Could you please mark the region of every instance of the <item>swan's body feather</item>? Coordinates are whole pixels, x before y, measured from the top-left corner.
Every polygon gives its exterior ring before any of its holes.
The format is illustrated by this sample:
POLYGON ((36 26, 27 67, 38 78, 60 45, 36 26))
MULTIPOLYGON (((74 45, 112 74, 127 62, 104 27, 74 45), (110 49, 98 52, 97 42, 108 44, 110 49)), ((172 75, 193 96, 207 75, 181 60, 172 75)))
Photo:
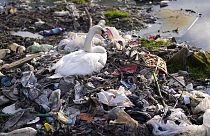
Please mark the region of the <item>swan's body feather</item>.
POLYGON ((58 78, 73 75, 86 75, 91 74, 91 73, 100 71, 104 66, 106 63, 107 58, 107 54, 105 53, 89 53, 82 50, 78 50, 80 51, 73 52, 69 54, 62 57, 51 69, 52 70, 56 69, 55 70, 55 73, 57 73, 49 78, 58 78))

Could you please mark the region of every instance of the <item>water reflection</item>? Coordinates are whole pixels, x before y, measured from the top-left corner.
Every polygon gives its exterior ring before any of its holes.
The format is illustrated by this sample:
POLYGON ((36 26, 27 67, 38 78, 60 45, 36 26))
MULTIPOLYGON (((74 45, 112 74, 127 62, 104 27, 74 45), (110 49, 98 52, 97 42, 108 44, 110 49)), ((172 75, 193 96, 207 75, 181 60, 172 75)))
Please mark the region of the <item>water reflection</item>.
POLYGON ((195 25, 182 37, 181 38, 180 40, 184 40, 188 41, 192 44, 197 47, 200 47, 206 50, 210 51, 210 30, 209 32, 210 28, 210 19, 205 17, 203 17, 197 21, 195 25))
POLYGON ((190 9, 196 12, 197 13, 193 13, 195 18, 192 21, 189 17, 187 24, 187 21, 182 19, 173 20, 178 22, 174 23, 172 22, 167 19, 164 21, 163 19, 159 19, 156 24, 149 26, 148 29, 142 30, 140 31, 140 35, 146 36, 148 35, 152 35, 161 34, 161 36, 172 37, 170 36, 176 37, 177 40, 181 42, 186 41, 190 44, 197 47, 201 48, 205 50, 210 51, 210 22, 210 0, 176 0, 174 1, 170 1, 170 2, 169 6, 162 8, 161 9, 159 5, 153 7, 154 13, 159 12, 159 10, 175 10, 173 11, 181 10, 190 9), (174 33, 169 30, 171 30, 177 27, 178 23, 180 25, 179 28, 181 28, 179 32, 180 33, 174 33), (199 13, 202 14, 199 18, 199 13), (165 32, 163 31, 168 31, 169 32, 165 32), (181 26, 186 26, 184 27, 181 26))
POLYGON ((188 41, 195 46, 200 47, 206 50, 210 51, 210 31, 210 1, 208 0, 177 0, 179 1, 175 1, 171 2, 170 6, 164 8, 169 9, 191 9, 197 12, 202 14, 202 15, 198 20, 192 27, 189 31, 187 31, 185 35, 180 38, 183 41, 188 41))

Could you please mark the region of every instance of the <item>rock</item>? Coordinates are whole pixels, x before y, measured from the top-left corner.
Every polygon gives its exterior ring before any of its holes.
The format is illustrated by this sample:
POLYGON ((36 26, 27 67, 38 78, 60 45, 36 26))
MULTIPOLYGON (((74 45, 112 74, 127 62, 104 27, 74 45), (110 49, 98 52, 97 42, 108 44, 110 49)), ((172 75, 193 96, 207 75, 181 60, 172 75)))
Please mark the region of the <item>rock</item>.
POLYGON ((167 62, 167 64, 172 65, 175 67, 180 67, 185 68, 187 63, 187 58, 189 51, 189 49, 185 47, 184 47, 180 50, 170 58, 167 62))

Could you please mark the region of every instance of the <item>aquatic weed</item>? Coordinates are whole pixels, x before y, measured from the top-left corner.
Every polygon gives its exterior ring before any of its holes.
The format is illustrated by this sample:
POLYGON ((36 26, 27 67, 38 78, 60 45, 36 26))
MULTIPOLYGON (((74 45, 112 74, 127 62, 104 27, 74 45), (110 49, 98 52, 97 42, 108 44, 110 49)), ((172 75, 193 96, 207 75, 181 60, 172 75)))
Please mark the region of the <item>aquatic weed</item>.
POLYGON ((125 12, 117 11, 106 11, 105 13, 104 11, 104 16, 108 18, 113 18, 111 19, 118 18, 124 18, 129 17, 129 13, 125 12))

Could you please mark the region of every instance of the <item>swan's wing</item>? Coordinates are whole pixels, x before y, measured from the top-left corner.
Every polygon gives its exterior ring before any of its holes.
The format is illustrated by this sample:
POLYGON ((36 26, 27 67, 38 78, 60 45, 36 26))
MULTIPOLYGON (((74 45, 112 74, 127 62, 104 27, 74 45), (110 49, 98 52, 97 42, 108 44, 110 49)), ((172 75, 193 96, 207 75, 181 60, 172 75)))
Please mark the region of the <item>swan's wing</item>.
POLYGON ((61 68, 57 69, 57 72, 60 73, 62 74, 60 75, 85 75, 90 74, 97 69, 98 61, 100 59, 100 55, 98 55, 95 53, 89 53, 83 52, 85 53, 82 53, 78 55, 75 56, 77 57, 70 58, 72 59, 68 61, 68 64, 64 64, 61 68))
POLYGON ((76 60, 76 57, 77 59, 79 54, 80 56, 84 53, 86 53, 84 51, 80 50, 81 51, 76 51, 71 53, 64 56, 50 68, 50 71, 55 70, 62 67, 64 65, 66 64, 64 63, 68 63, 73 61, 76 60))
POLYGON ((75 53, 76 52, 67 55, 65 56, 55 64, 56 70, 56 74, 52 76, 55 77, 60 77, 74 75, 87 75, 92 73, 93 72, 97 72, 103 68, 106 62, 107 57, 106 53, 89 53, 82 51, 78 51, 75 53))
POLYGON ((54 70, 55 69, 56 69, 63 64, 63 58, 62 58, 52 66, 49 70, 50 71, 54 70))
POLYGON ((100 59, 97 61, 100 63, 104 66, 105 66, 107 59, 107 53, 104 53, 100 55, 100 59))

